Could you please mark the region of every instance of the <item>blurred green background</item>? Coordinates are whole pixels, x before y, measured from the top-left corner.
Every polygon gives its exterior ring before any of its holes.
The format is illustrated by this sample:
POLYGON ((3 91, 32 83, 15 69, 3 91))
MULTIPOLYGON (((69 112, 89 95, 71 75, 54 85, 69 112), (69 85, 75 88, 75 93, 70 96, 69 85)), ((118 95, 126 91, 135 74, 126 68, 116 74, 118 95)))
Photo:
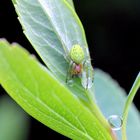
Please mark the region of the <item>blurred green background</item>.
MULTIPOLYGON (((140 1, 138 0, 85 0, 74 0, 76 10, 84 26, 91 55, 92 59, 92 63, 94 67, 98 67, 106 72, 110 73, 111 76, 119 82, 119 83, 128 93, 138 72, 140 69, 140 7, 140 1)), ((32 53, 37 55, 27 40, 22 31, 21 25, 19 23, 13 6, 10 0, 0 0, 0 38, 5 37, 8 41, 13 42, 18 42, 32 53)), ((26 114, 26 118, 22 118, 27 126, 27 129, 23 128, 17 129, 13 127, 15 131, 22 135, 21 131, 25 130, 27 137, 23 137, 23 140, 28 140, 32 140, 40 136, 40 139, 47 138, 55 139, 57 136, 57 139, 68 139, 53 131, 48 128, 35 120, 31 118, 26 114), (30 132, 26 132, 27 130, 30 132)), ((1 87, 0 94, 0 104, 4 100, 6 93, 1 87)), ((134 101, 134 102, 139 110, 140 108, 139 100, 140 96, 138 92, 134 101)), ((19 108, 17 109, 17 105, 15 116, 20 116, 19 108)), ((5 115, 10 117, 10 119, 7 119, 7 124, 13 119, 9 115, 5 115)), ((0 106, 0 110, 2 110, 3 106, 0 106)), ((7 113, 6 107, 5 109, 5 113, 7 113)), ((7 139, 0 139, 1 140, 9 140, 7 139)), ((22 140, 18 138, 16 140, 22 140)), ((14 101, 10 101, 10 103, 14 101)), ((15 122, 19 124, 21 123, 15 122)))

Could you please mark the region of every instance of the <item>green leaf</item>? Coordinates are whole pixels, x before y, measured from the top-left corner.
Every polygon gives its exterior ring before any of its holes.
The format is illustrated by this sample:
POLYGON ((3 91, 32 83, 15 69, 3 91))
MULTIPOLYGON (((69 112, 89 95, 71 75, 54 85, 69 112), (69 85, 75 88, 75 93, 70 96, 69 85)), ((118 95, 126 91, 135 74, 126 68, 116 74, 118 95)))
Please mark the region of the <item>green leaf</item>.
POLYGON ((31 43, 45 63, 49 68, 56 76, 57 77, 65 82, 68 64, 66 60, 64 59, 69 53, 70 48, 75 44, 78 44, 85 49, 85 46, 87 46, 84 31, 80 22, 80 21, 72 7, 64 0, 53 0, 55 1, 49 0, 17 0, 16 3, 15 7, 17 12, 19 16, 19 19, 23 27, 24 31, 24 32, 31 43))
POLYGON ((12 3, 15 4, 16 4, 16 0, 12 0, 12 3))
POLYGON ((85 90, 81 85, 80 79, 75 79, 75 81, 72 87, 68 86, 66 83, 66 79, 68 68, 68 64, 69 64, 66 58, 69 53, 70 48, 75 44, 79 44, 84 49, 86 54, 85 54, 87 59, 90 59, 89 52, 87 47, 87 43, 85 38, 85 34, 81 23, 73 8, 72 8, 66 0, 29 0, 17 0, 15 6, 17 12, 25 34, 33 46, 40 56, 51 72, 66 86, 79 98, 82 103, 88 107, 93 112, 94 109, 89 100, 89 98, 93 98, 91 99, 94 100, 94 90, 93 86, 89 91, 89 95, 92 97, 89 97, 85 90))
MULTIPOLYGON (((105 73, 100 70, 96 70, 95 75, 95 91, 98 105, 99 105, 102 111, 106 117, 106 118, 110 116, 111 115, 117 115, 122 116, 123 108, 127 97, 126 96, 126 92, 119 86, 117 82, 112 79, 109 75, 105 73)), ((138 140, 140 135, 139 136, 140 130, 140 115, 138 111, 134 105, 133 103, 132 106, 129 112, 128 118, 127 129, 127 134, 128 140, 138 140)), ((118 131, 119 135, 119 139, 121 139, 120 131, 119 133, 118 131)))
POLYGON ((71 5, 74 9, 74 5, 73 0, 65 0, 71 5))
POLYGON ((104 139, 108 140, 112 140, 112 139, 109 133, 93 114, 86 108, 81 103, 76 97, 48 71, 45 67, 38 63, 34 57, 30 56, 28 52, 18 45, 13 43, 12 47, 5 41, 1 41, 0 44, 0 82, 12 98, 27 112, 32 116, 44 124, 51 128, 68 137, 72 139, 79 140, 104 140, 104 139))
POLYGON ((28 122, 29 122, 26 114, 10 99, 6 96, 2 97, 1 95, 0 104, 0 140, 26 140, 27 138, 27 134, 29 129, 28 124, 29 126, 28 122))

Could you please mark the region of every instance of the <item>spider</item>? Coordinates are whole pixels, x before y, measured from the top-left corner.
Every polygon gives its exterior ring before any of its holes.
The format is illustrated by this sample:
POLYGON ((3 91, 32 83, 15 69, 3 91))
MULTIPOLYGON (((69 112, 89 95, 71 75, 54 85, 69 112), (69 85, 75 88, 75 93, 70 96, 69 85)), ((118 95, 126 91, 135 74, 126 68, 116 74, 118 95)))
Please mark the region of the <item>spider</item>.
POLYGON ((85 56, 86 50, 85 53, 83 49, 80 45, 76 44, 74 45, 73 45, 70 51, 69 56, 69 67, 68 69, 66 81, 67 83, 75 77, 81 77, 81 83, 84 88, 87 89, 91 88, 93 83, 93 69, 90 62, 90 61, 91 60, 86 57, 85 56))

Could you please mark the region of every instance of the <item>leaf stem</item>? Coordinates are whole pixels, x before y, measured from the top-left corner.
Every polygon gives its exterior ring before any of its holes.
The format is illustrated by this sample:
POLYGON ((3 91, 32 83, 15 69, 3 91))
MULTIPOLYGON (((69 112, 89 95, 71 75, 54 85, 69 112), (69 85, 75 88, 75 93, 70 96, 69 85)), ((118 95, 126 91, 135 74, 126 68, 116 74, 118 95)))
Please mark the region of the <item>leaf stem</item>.
POLYGON ((130 91, 128 96, 124 107, 123 114, 122 118, 123 118, 122 133, 122 140, 127 140, 126 131, 126 127, 128 115, 129 109, 133 100, 136 93, 140 87, 140 71, 138 75, 139 76, 137 76, 135 81, 130 91))

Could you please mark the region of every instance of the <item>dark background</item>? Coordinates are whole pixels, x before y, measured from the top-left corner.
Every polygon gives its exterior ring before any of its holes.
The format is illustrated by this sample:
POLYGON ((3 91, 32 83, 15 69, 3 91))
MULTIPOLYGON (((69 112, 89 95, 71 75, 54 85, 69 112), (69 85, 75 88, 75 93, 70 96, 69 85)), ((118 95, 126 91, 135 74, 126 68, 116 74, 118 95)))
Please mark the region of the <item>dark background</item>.
MULTIPOLYGON (((140 0, 105 0, 107 1, 101 0, 74 0, 75 4, 76 10, 84 26, 91 54, 93 61, 94 67, 97 67, 107 72, 115 79, 119 82, 119 83, 128 93, 138 72, 140 69, 140 7, 140 0)), ((20 25, 17 19, 17 16, 10 0, 0 0, 0 38, 2 37, 6 38, 10 42, 17 42, 23 46, 31 52, 37 55, 27 40, 23 33, 20 25)), ((29 140, 32 140, 38 137, 42 138, 47 139, 51 138, 51 140, 56 139, 65 139, 63 140, 69 139, 64 137, 43 125, 37 121, 31 118, 31 124, 29 136, 29 140)), ((140 97, 138 92, 135 98, 134 102, 138 109, 140 109, 139 103, 140 97)), ((0 87, 2 92, 5 91, 0 87)))

